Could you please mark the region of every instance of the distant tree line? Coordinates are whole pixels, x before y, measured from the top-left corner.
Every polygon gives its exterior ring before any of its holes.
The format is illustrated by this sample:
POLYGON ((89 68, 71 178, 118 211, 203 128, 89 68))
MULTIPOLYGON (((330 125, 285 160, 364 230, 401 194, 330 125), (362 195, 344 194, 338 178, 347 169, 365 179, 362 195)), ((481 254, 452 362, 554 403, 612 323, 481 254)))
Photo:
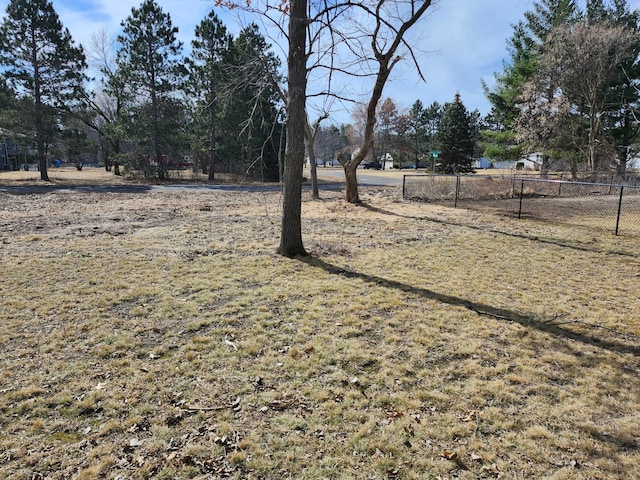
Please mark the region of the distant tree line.
MULTIPOLYGON (((94 157, 118 175, 123 168, 165 180, 173 168, 192 168, 213 180, 216 173, 229 173, 272 181, 281 179, 286 119, 286 85, 280 61, 255 23, 233 37, 213 11, 196 27, 188 55, 177 37, 178 30, 154 0, 144 0, 121 24, 122 32, 115 38, 98 31, 88 46, 77 46, 61 23, 49 0, 11 0, 0 28, 0 128, 28 146, 25 153, 38 160, 42 178, 47 179, 47 161, 60 156, 79 164, 94 157)), ((507 42, 509 55, 493 86, 484 88, 493 108, 487 116, 466 109, 459 94, 452 92, 452 102, 423 104, 419 99, 406 111, 388 97, 376 105, 374 133, 367 156, 371 166, 422 167, 441 173, 472 173, 475 159, 484 156, 493 161, 516 160, 534 151, 539 156, 542 175, 553 166, 573 171, 625 173, 629 161, 638 154, 640 83, 640 16, 623 0, 587 0, 583 11, 576 0, 539 0, 514 28, 507 42)), ((351 124, 321 125, 319 121, 305 133, 308 153, 318 164, 338 164, 337 159, 354 157, 363 141, 368 119, 367 105, 355 103, 351 124)))
POLYGON ((106 168, 119 174, 122 168, 134 170, 150 177, 166 179, 171 168, 189 167, 207 173, 212 180, 216 171, 278 181, 279 175, 279 156, 283 143, 284 109, 274 89, 274 79, 279 78, 280 63, 255 24, 247 26, 234 39, 213 11, 196 27, 189 55, 185 57, 183 44, 177 40, 178 29, 172 25, 171 17, 153 0, 146 0, 122 22, 122 33, 114 39, 104 32, 95 33, 88 48, 78 47, 61 23, 50 0, 11 0, 0 28, 0 126, 6 135, 20 140, 29 152, 36 152, 42 178, 47 180, 47 162, 59 156, 78 163, 89 158, 99 158, 106 168), (89 72, 97 77, 91 82, 89 72))
MULTIPOLYGON (((424 168, 435 173, 472 173, 475 159, 482 155, 479 140, 481 131, 484 127, 484 121, 479 111, 468 111, 463 102, 460 94, 456 93, 452 101, 442 105, 438 102, 433 102, 426 108, 420 99, 415 102, 409 110, 401 109, 393 99, 388 97, 380 103, 376 116, 377 120, 370 157, 370 164, 377 168, 424 168)), ((342 128, 348 150, 353 145, 357 145, 362 133, 365 116, 362 108, 356 108, 353 115, 353 123, 342 128)))

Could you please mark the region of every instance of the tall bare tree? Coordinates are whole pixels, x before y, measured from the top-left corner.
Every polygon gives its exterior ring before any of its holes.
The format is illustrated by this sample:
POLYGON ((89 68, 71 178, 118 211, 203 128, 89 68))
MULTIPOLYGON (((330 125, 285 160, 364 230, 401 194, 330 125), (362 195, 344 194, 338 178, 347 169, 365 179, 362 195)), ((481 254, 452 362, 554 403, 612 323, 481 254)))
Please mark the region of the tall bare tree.
POLYGON ((310 124, 307 114, 307 120, 305 123, 305 138, 307 154, 310 164, 311 180, 312 196, 314 200, 320 199, 317 175, 317 165, 315 144, 317 136, 320 131, 320 123, 328 117, 328 115, 324 114, 317 119, 313 124, 310 124))
POLYGON ((106 171, 111 171, 112 167, 115 175, 120 175, 118 158, 120 153, 123 136, 122 130, 118 124, 120 115, 130 98, 124 83, 118 76, 116 60, 117 50, 117 38, 103 29, 92 34, 86 47, 89 70, 92 76, 95 75, 98 81, 95 90, 87 94, 85 101, 87 108, 79 114, 79 118, 90 128, 99 135, 102 157, 106 171))
POLYGON ((307 0, 290 0, 288 35, 289 47, 287 62, 288 70, 288 80, 286 142, 283 181, 283 212, 281 226, 281 235, 278 253, 287 257, 302 256, 307 255, 302 239, 301 210, 301 201, 302 177, 305 147, 305 126, 307 122, 306 110, 307 64, 306 48, 308 15, 307 8, 307 0))
MULTIPOLYGON (((338 45, 344 45, 352 56, 356 54, 364 65, 373 56, 374 86, 368 104, 364 139, 358 154, 345 160, 343 166, 347 182, 347 201, 359 203, 356 169, 369 152, 372 142, 376 108, 393 67, 407 55, 416 60, 405 37, 406 32, 417 23, 431 5, 433 0, 361 0, 357 2, 322 2, 311 5, 305 0, 291 0, 288 4, 284 2, 267 3, 255 9, 269 18, 269 13, 276 12, 276 17, 287 20, 277 21, 273 24, 280 26, 288 41, 287 128, 287 143, 285 156, 283 180, 283 209, 281 237, 278 253, 287 256, 306 255, 302 240, 301 223, 301 187, 305 148, 307 77, 310 66, 306 63, 310 56, 309 45, 321 46, 320 36, 328 32, 329 41, 323 45, 331 47, 321 49, 320 59, 314 62, 315 72, 324 68, 328 71, 327 84, 331 86, 334 72, 348 73, 355 69, 336 64, 334 52, 338 45), (343 29, 337 27, 343 17, 343 29), (369 43, 372 51, 366 52, 369 43), (287 28, 281 27, 287 22, 287 28)), ((330 87, 323 94, 329 94, 330 87)))
POLYGON ((421 74, 411 47, 405 38, 408 31, 417 24, 432 4, 432 0, 405 0, 399 1, 383 0, 372 2, 351 3, 352 7, 351 15, 367 18, 371 22, 372 28, 363 30, 367 22, 359 23, 361 47, 368 43, 371 49, 370 53, 374 63, 373 86, 370 97, 366 105, 366 118, 362 142, 352 156, 343 156, 342 165, 345 173, 346 183, 346 200, 351 203, 360 203, 357 176, 357 168, 366 157, 371 149, 374 136, 377 106, 382 96, 384 88, 395 66, 403 59, 407 57, 411 58, 421 74))

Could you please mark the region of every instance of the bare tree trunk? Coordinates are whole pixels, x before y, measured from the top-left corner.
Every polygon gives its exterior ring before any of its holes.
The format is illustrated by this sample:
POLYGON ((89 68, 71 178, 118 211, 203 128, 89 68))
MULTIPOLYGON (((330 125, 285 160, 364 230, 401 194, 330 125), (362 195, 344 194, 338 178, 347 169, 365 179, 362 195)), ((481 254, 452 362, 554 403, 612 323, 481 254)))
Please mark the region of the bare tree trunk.
POLYGON ((307 153, 309 158, 312 192, 312 196, 314 200, 319 200, 319 194, 317 174, 317 168, 315 150, 314 145, 316 136, 321 120, 327 117, 321 117, 315 124, 313 129, 309 126, 308 117, 305 123, 305 139, 307 146, 307 153))
POLYGON ((159 180, 166 180, 166 167, 163 163, 162 158, 162 154, 160 146, 159 124, 158 119, 159 116, 158 111, 158 104, 156 92, 154 87, 151 93, 152 121, 152 129, 154 153, 156 161, 158 176, 159 180))
POLYGON ((543 153, 540 168, 540 178, 544 179, 548 179, 549 161, 549 156, 543 153))
POLYGON ((215 180, 215 161, 216 137, 216 119, 214 102, 217 100, 216 91, 213 82, 211 82, 209 92, 209 119, 210 123, 209 140, 209 154, 208 177, 208 181, 211 182, 215 180))
POLYGON ((620 177, 620 180, 624 179, 625 176, 627 172, 628 153, 628 149, 627 151, 619 153, 619 162, 617 166, 617 176, 620 177))
POLYGON ((40 74, 37 68, 34 73, 35 87, 35 118, 36 142, 39 168, 41 180, 45 181, 49 181, 47 166, 47 161, 45 151, 43 116, 43 110, 44 110, 41 97, 41 81, 40 74))
POLYGON ((50 181, 49 176, 48 178, 47 161, 46 154, 44 153, 45 149, 43 140, 37 139, 38 163, 39 168, 41 180, 46 181, 50 181))
POLYGON ((344 167, 346 182, 346 200, 347 202, 356 204, 360 202, 358 191, 357 173, 357 169, 358 163, 349 162, 349 165, 345 166, 344 167))
POLYGON ((210 138, 209 159, 207 169, 208 181, 210 182, 215 180, 215 130, 213 125, 210 130, 210 138))
MULTIPOLYGON (((416 5, 409 17, 394 29, 394 37, 388 45, 388 49, 384 51, 378 49, 378 34, 381 25, 388 21, 382 18, 380 11, 376 11, 376 28, 372 38, 373 55, 378 64, 378 69, 374 86, 366 110, 366 119, 363 139, 357 154, 343 165, 346 179, 346 200, 351 203, 359 203, 357 176, 357 168, 371 150, 373 145, 374 129, 376 121, 376 109, 383 92, 384 87, 395 65, 403 58, 395 53, 401 45, 405 45, 403 37, 407 30, 415 24, 431 5, 431 0, 424 0, 416 5)), ((378 3, 380 7, 383 2, 378 3)), ((386 41, 381 43, 387 45, 386 41)))
POLYGON ((278 253, 287 257, 306 256, 307 253, 303 246, 301 228, 301 203, 302 175, 305 149, 306 99, 306 54, 307 0, 290 0, 288 71, 289 85, 287 107, 287 134, 283 181, 283 210, 280 245, 278 249, 278 253))
POLYGON ((312 198, 315 200, 319 200, 319 192, 317 175, 317 171, 316 158, 315 151, 313 145, 313 141, 308 145, 308 149, 307 151, 310 163, 311 189, 312 187, 312 198))
POLYGON ((209 154, 208 177, 208 182, 214 181, 215 177, 215 148, 216 144, 215 123, 215 115, 213 111, 211 113, 210 140, 209 154))

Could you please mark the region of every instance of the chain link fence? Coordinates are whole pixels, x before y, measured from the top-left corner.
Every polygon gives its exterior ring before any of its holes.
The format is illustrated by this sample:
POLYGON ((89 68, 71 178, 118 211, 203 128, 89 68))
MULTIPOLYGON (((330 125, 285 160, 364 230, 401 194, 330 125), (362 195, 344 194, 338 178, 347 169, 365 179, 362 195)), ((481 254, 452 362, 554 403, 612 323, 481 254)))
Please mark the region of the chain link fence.
POLYGON ((640 186, 606 183, 575 182, 571 181, 521 177, 478 175, 405 175, 403 179, 403 194, 404 198, 472 209, 491 209, 499 213, 523 219, 527 218, 606 230, 619 235, 640 236, 640 186))

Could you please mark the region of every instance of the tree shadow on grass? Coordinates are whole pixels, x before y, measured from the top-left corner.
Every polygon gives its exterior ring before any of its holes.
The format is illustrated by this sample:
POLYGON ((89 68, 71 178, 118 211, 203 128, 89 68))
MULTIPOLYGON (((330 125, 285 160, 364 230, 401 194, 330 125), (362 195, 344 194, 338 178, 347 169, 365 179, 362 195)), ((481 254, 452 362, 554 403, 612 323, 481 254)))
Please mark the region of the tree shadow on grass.
MULTIPOLYGON (((629 338, 629 344, 614 340, 607 340, 595 336, 569 330, 566 326, 569 322, 562 324, 558 324, 536 318, 532 313, 523 313, 512 310, 494 307, 462 298, 407 284, 377 276, 346 269, 342 267, 328 263, 321 259, 313 256, 297 257, 302 262, 312 267, 321 269, 331 274, 360 280, 373 285, 384 288, 394 289, 453 306, 467 309, 481 315, 512 322, 556 336, 566 338, 599 348, 622 354, 631 354, 635 356, 640 356, 640 348, 637 344, 637 337, 609 330, 609 332, 617 334, 622 338, 629 338)), ((593 329, 602 327, 583 323, 593 329)))
POLYGON ((548 244, 584 252, 607 254, 637 258, 637 253, 614 250, 607 250, 572 244, 565 241, 541 238, 538 236, 519 233, 507 232, 480 225, 475 225, 447 220, 443 220, 431 217, 421 217, 401 214, 362 203, 361 206, 371 211, 378 213, 412 220, 429 221, 440 224, 458 226, 480 231, 513 237, 541 243, 548 244))

